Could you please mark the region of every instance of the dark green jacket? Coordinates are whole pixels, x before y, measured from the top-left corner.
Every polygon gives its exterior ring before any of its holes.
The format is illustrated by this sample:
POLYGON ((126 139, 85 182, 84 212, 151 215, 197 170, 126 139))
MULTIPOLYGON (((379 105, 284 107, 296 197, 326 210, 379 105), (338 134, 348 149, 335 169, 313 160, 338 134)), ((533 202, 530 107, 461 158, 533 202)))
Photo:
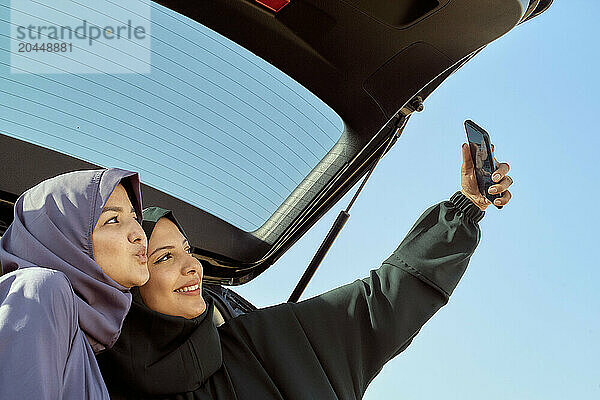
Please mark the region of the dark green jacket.
POLYGON ((478 222, 484 214, 458 192, 451 199, 426 210, 394 253, 368 277, 296 304, 288 303, 258 310, 232 319, 216 329, 212 321, 212 303, 203 315, 192 320, 164 315, 150 310, 137 297, 125 322, 121 335, 114 348, 98 356, 101 370, 113 398, 225 399, 230 400, 313 399, 324 400, 361 398, 367 387, 386 362, 404 350, 428 319, 445 304, 464 272, 480 237, 478 222))

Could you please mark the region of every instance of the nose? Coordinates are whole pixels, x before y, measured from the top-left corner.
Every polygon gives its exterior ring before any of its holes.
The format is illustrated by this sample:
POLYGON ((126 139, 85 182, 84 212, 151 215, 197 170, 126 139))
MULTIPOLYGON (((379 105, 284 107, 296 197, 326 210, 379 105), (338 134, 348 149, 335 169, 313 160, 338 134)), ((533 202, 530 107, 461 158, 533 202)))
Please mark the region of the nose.
POLYGON ((147 239, 145 233, 142 228, 138 221, 132 218, 131 222, 128 235, 128 240, 132 243, 137 244, 141 244, 147 247, 147 239))
POLYGON ((199 260, 194 257, 190 254, 186 259, 182 271, 183 275, 192 275, 196 273, 201 277, 203 273, 203 269, 202 265, 199 260))

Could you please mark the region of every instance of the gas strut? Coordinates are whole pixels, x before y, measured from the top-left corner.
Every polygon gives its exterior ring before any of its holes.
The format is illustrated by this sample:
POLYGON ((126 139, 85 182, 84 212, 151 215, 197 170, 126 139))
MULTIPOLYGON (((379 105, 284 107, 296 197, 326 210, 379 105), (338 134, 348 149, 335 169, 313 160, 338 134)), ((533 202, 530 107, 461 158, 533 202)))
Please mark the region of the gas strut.
MULTIPOLYGON (((403 108, 400 114, 400 120, 394 133, 390 138, 384 150, 375 161, 364 178, 361 184, 346 209, 341 211, 308 266, 289 298, 287 302, 297 302, 311 279, 343 227, 350 216, 349 212, 356 199, 362 190, 378 163, 391 146, 399 137, 408 119, 408 115, 403 108)), ((422 100, 418 98, 419 104, 410 105, 411 111, 422 111, 422 100)))

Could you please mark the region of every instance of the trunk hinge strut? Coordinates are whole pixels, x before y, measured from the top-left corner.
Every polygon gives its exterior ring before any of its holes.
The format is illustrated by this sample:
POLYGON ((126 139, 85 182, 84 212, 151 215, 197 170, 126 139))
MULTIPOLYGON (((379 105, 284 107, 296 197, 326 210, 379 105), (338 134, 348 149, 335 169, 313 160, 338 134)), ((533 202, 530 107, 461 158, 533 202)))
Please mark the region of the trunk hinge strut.
POLYGON ((409 115, 414 111, 420 111, 423 109, 421 97, 417 97, 408 103, 407 107, 403 108, 399 114, 399 118, 395 125, 395 131, 388 141, 384 150, 378 157, 370 168, 346 209, 341 211, 308 266, 289 298, 287 302, 297 302, 311 279, 343 227, 350 216, 349 211, 371 175, 381 158, 385 155, 392 145, 400 136, 408 120, 409 115))

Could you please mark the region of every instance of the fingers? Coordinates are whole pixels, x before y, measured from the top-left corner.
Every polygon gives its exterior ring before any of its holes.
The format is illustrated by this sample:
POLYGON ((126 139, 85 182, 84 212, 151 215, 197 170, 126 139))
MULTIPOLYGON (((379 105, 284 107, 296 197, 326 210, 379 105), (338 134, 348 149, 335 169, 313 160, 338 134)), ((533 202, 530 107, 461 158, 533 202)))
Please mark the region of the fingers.
POLYGON ((495 194, 502 193, 507 190, 509 186, 513 184, 513 179, 509 176, 505 176, 499 183, 491 186, 487 191, 491 194, 495 194))
MULTIPOLYGON (((510 201, 512 194, 508 189, 513 183, 513 179, 507 175, 510 170, 510 166, 506 163, 500 163, 494 158, 497 169, 492 173, 492 180, 495 184, 491 186, 488 190, 490 194, 500 195, 500 197, 494 200, 493 204, 497 206, 504 206, 510 201)), ((466 143, 462 145, 462 155, 463 161, 461 169, 461 183, 464 191, 471 193, 476 193, 482 198, 477 201, 485 205, 492 204, 485 196, 481 196, 478 192, 474 174, 474 167, 471 155, 471 149, 469 144, 466 143), (476 190, 468 190, 473 184, 476 190)), ((495 148, 492 144, 492 154, 495 148)), ((482 210, 486 207, 479 206, 482 210)))
POLYGON ((510 200, 512 196, 510 192, 511 191, 506 190, 502 195, 500 198, 494 200, 494 204, 498 206, 502 206, 507 204, 510 200))
POLYGON ((510 170, 510 166, 506 163, 497 163, 498 168, 494 172, 492 176, 492 180, 495 182, 500 182, 506 175, 509 171, 510 170))
POLYGON ((465 143, 463 143, 462 148, 462 158, 463 162, 461 168, 461 173, 465 175, 469 175, 473 173, 474 168, 473 163, 471 156, 470 148, 469 144, 465 143))

